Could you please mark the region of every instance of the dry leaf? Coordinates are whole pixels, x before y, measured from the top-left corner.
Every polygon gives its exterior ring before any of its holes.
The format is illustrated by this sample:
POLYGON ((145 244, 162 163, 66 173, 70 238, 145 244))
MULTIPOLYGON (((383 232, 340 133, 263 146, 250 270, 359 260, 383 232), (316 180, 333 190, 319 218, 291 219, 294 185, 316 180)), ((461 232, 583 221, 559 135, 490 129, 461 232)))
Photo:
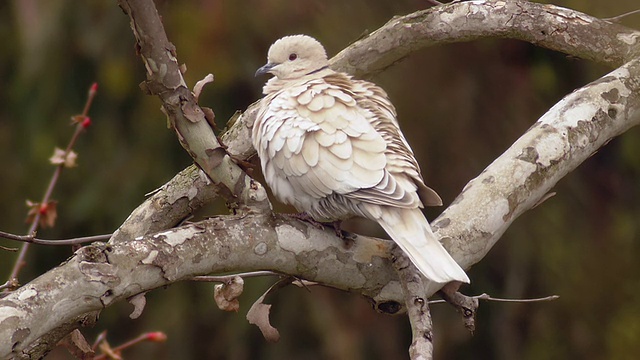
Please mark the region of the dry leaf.
POLYGON ((241 295, 243 291, 244 281, 241 277, 237 276, 230 281, 222 284, 215 285, 214 290, 214 299, 217 305, 221 310, 228 311, 233 311, 237 312, 239 309, 239 302, 237 298, 241 295))
POLYGON ((278 281, 267 290, 252 306, 247 313, 246 317, 249 323, 258 326, 266 340, 270 342, 277 342, 280 337, 278 330, 270 324, 269 316, 271 305, 269 304, 264 304, 264 300, 266 296, 275 291, 290 284, 294 281, 294 277, 288 277, 278 281))
POLYGON ((254 303, 248 312, 246 316, 249 323, 258 326, 264 337, 267 341, 271 342, 275 342, 279 341, 280 335, 278 330, 271 325, 269 320, 269 316, 271 305, 263 303, 266 293, 265 293, 254 303))
POLYGON ((85 119, 85 116, 81 115, 83 114, 79 114, 71 117, 72 124, 78 124, 82 123, 85 119))
POLYGON ((45 204, 37 203, 27 200, 26 203, 29 208, 28 215, 26 221, 28 223, 32 223, 37 215, 39 214, 39 225, 44 228, 48 227, 52 227, 55 225, 55 221, 57 217, 57 201, 50 201, 45 204))
POLYGON ((69 168, 77 166, 76 162, 78 154, 71 150, 67 153, 66 151, 56 147, 53 155, 49 160, 53 165, 63 165, 67 168, 69 168))
POLYGON ((85 360, 86 359, 91 359, 94 357, 95 353, 84 337, 78 329, 75 329, 69 334, 61 340, 58 344, 64 346, 74 356, 79 359, 85 360))
POLYGON ((134 306, 134 310, 132 312, 129 316, 132 319, 137 319, 142 313, 145 307, 146 303, 145 292, 141 293, 133 296, 128 299, 129 303, 130 303, 134 306))

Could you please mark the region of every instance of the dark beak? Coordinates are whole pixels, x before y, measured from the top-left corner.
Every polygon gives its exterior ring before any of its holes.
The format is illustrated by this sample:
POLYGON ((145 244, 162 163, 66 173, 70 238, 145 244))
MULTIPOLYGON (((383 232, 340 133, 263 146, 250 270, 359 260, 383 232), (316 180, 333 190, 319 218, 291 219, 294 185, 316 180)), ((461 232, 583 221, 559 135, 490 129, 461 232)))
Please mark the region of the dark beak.
POLYGON ((259 68, 255 73, 255 77, 269 73, 271 69, 277 65, 276 63, 267 63, 267 64, 259 68))

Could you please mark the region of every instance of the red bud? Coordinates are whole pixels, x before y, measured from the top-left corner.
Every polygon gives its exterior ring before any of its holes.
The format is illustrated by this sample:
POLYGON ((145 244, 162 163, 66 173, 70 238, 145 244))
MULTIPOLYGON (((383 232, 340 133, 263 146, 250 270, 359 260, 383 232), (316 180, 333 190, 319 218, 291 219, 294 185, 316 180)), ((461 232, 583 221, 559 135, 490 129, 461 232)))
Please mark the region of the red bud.
POLYGON ((91 121, 90 117, 85 117, 81 124, 84 129, 86 129, 91 125, 91 121))
POLYGON ((39 210, 38 210, 41 215, 45 215, 47 213, 48 209, 48 205, 47 203, 43 203, 42 205, 41 203, 39 210))
POLYGON ((153 342, 164 342, 167 340, 167 336, 165 333, 161 332, 151 332, 146 334, 146 339, 153 342))
POLYGON ((90 93, 96 93, 98 89, 98 84, 99 83, 95 82, 91 85, 90 89, 90 93))

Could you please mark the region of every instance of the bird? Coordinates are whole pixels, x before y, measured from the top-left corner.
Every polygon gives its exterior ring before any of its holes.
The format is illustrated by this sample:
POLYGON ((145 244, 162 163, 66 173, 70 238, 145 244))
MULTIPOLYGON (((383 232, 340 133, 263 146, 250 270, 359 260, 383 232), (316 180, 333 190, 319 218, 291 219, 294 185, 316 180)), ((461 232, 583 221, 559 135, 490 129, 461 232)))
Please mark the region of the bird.
POLYGON ((355 217, 362 217, 377 222, 404 252, 423 275, 431 281, 444 284, 454 281, 470 283, 468 276, 437 239, 421 209, 425 206, 441 206, 442 201, 438 194, 424 183, 417 160, 399 126, 395 108, 384 90, 373 83, 331 69, 324 46, 314 38, 306 35, 291 35, 278 39, 268 50, 267 63, 256 71, 255 76, 273 74, 263 87, 263 94, 252 129, 252 142, 257 152, 265 180, 274 195, 280 202, 294 206, 297 210, 319 222, 333 222, 355 217))

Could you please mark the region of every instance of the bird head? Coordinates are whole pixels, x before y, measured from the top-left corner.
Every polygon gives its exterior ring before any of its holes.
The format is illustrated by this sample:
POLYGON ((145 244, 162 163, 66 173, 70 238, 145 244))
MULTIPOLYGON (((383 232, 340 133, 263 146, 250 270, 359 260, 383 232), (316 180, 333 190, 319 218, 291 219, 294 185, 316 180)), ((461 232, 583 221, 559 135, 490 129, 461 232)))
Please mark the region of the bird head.
POLYGON ((256 76, 269 73, 283 80, 296 79, 327 67, 328 63, 327 56, 324 47, 315 39, 309 36, 303 35, 294 35, 281 38, 272 44, 268 52, 268 60, 267 64, 258 69, 255 74, 256 76))

